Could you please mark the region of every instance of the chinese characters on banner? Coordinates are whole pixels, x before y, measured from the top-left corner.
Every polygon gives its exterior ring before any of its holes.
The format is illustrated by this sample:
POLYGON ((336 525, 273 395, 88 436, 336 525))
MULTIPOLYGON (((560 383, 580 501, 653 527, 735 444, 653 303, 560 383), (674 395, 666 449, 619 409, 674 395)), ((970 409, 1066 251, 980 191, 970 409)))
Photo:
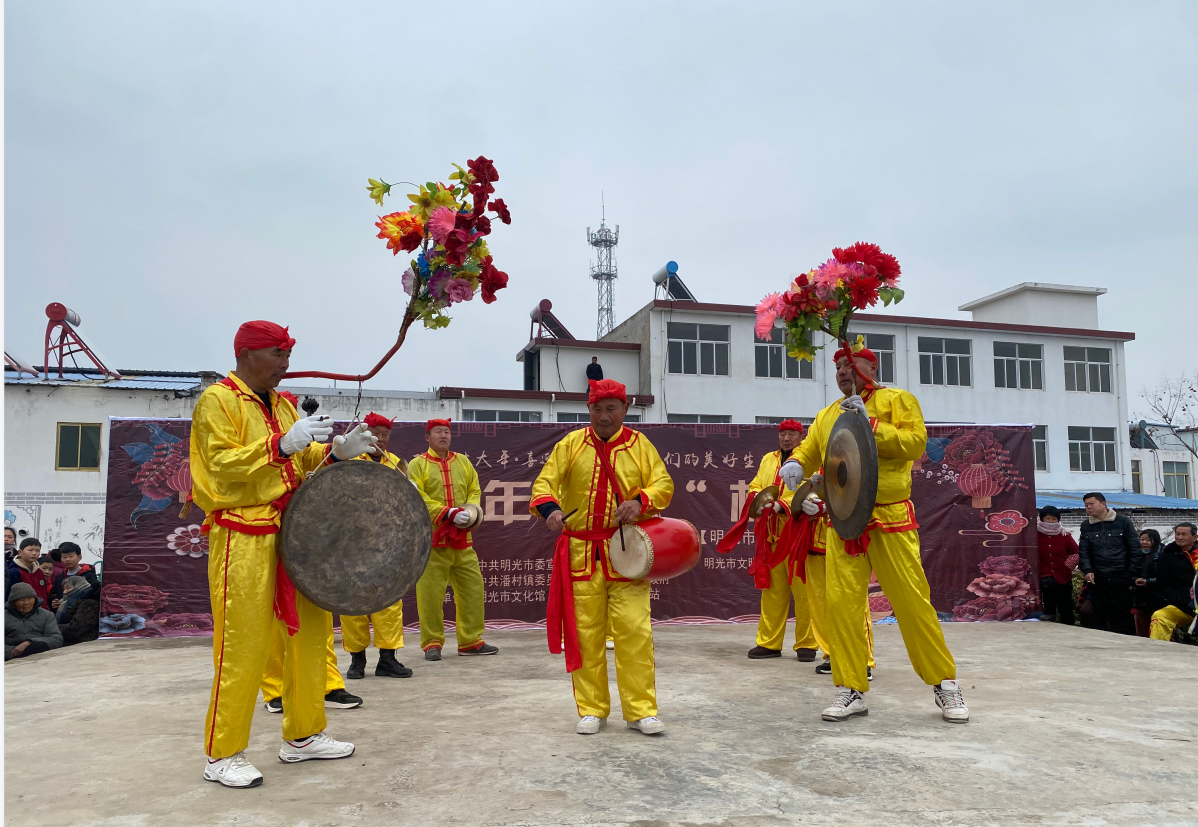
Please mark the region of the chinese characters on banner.
MULTIPOLYGON (((913 494, 933 603, 946 620, 1012 619, 1023 616, 1037 604, 1036 552, 1031 433, 1028 427, 929 427, 928 451, 913 468, 913 494)), ((197 530, 205 515, 195 508, 183 519, 179 515, 188 447, 189 420, 113 420, 111 426, 102 629, 106 634, 153 636, 211 633, 211 614, 207 589, 207 545, 197 530)), ((642 425, 636 426, 657 447, 673 478, 676 493, 665 515, 690 520, 700 532, 704 554, 693 572, 652 586, 653 617, 661 622, 694 623, 755 619, 760 597, 747 572, 755 547, 751 531, 730 555, 716 554, 715 545, 738 517, 761 456, 778 447, 774 425, 642 425)), ((484 522, 473 534, 485 585, 487 626, 513 629, 544 622, 554 537, 529 510, 530 488, 555 443, 577 424, 485 423, 453 423, 452 451, 467 454, 480 476, 484 522)), ((408 459, 426 449, 423 423, 395 423, 388 450, 408 459)), ((889 603, 876 587, 869 600, 876 619, 889 615, 889 603)), ((405 597, 405 620, 411 625, 417 621, 414 593, 405 597)), ((446 593, 445 620, 454 619, 451 591, 446 593)))

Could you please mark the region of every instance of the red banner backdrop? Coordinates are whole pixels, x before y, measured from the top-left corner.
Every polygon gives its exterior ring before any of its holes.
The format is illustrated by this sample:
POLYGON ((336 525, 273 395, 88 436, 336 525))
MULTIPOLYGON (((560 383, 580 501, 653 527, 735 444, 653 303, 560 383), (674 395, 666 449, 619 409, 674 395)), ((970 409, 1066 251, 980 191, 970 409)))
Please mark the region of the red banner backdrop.
MULTIPOLYGON (((931 426, 926 453, 913 469, 913 498, 921 530, 921 551, 933 602, 943 620, 1001 620, 1022 618, 1038 605, 1036 544, 1032 440, 1029 426, 931 426)), ((185 517, 179 514, 191 482, 188 463, 189 420, 111 420, 101 630, 104 635, 165 636, 212 633, 207 579, 208 539, 198 530, 205 514, 193 507, 185 517)), ((717 554, 714 546, 737 517, 761 456, 777 447, 774 425, 657 425, 637 426, 660 451, 675 482, 675 495, 666 515, 689 520, 701 531, 704 557, 692 572, 652 587, 653 616, 658 622, 694 623, 756 620, 760 599, 747 572, 755 540, 750 532, 730 555, 717 554)), ((467 454, 478 470, 483 492, 484 524, 473 534, 486 586, 486 614, 489 628, 514 628, 543 624, 554 537, 527 510, 531 486, 554 444, 576 424, 454 423, 452 450, 467 454)), ((425 449, 423 423, 395 423, 389 449, 409 458, 425 449)), ((888 601, 875 584, 869 600, 876 620, 891 615, 888 601)), ((405 598, 405 619, 413 626, 417 621, 414 592, 405 598)), ((453 620, 452 596, 446 594, 445 619, 453 620)))

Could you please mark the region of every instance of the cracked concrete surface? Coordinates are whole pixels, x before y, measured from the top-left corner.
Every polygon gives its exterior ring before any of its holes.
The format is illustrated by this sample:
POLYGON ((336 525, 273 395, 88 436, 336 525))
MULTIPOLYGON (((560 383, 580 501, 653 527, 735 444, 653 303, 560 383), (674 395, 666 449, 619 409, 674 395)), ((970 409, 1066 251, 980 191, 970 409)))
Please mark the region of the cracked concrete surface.
POLYGON ((879 668, 868 699, 871 714, 840 725, 822 722, 818 713, 833 697, 831 679, 792 659, 749 661, 753 626, 665 627, 656 629, 659 703, 667 734, 651 738, 625 728, 616 707, 608 727, 590 738, 573 733, 576 715, 561 658, 548 654, 542 632, 491 632, 499 656, 426 663, 415 648, 398 653, 416 675, 406 680, 369 678, 349 685, 367 701, 361 710, 329 711, 329 735, 357 743, 357 755, 341 761, 284 765, 277 761, 280 719, 258 708, 248 756, 266 776, 262 788, 232 791, 202 780, 201 729, 212 669, 210 640, 102 641, 6 664, 5 811, 7 824, 148 827, 160 825, 445 825, 651 827, 823 824, 915 825, 1198 825, 1198 653, 1190 647, 1042 623, 945 625, 973 719, 967 726, 943 724, 929 689, 910 670, 897 627, 876 626, 879 668))

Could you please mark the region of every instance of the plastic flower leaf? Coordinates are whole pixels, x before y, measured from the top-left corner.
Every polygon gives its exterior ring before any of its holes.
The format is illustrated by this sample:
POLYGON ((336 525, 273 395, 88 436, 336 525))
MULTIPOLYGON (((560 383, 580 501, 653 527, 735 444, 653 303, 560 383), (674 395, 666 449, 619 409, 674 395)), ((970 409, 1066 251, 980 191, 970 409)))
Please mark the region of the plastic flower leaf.
POLYGON ((375 201, 380 207, 383 206, 383 202, 384 196, 390 193, 391 185, 381 180, 368 178, 368 189, 371 199, 375 201))

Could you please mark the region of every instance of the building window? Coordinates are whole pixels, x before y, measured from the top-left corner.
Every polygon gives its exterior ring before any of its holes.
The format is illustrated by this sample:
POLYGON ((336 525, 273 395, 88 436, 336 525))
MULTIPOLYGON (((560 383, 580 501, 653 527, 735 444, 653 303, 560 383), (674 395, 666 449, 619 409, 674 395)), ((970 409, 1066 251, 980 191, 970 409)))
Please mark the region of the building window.
POLYGON ((813 362, 794 358, 785 352, 785 329, 773 328, 768 341, 755 337, 755 376, 766 378, 786 378, 813 379, 813 362))
POLYGON ((787 419, 793 419, 803 424, 805 428, 810 426, 815 419, 807 417, 785 417, 755 416, 755 424, 766 424, 777 425, 787 419))
POLYGON ((995 387, 1017 389, 1043 389, 1043 345, 997 341, 993 343, 995 387))
POLYGON ((1106 348, 1075 347, 1065 346, 1064 350, 1066 391, 1111 393, 1111 374, 1110 370, 1111 350, 1106 348))
POLYGON ((70 470, 91 471, 100 470, 100 440, 101 424, 58 423, 56 458, 56 470, 70 470))
POLYGON ((667 325, 668 345, 668 371, 676 374, 729 375, 730 326, 671 322, 667 325))
POLYGON ((1035 463, 1035 469, 1038 471, 1048 471, 1047 435, 1047 428, 1043 425, 1035 425, 1032 432, 1035 463))
MULTIPOLYGON (((572 423, 576 422, 585 423, 590 423, 590 417, 589 413, 558 412, 556 416, 556 421, 560 423, 572 423)), ((641 414, 626 414, 623 421, 627 423, 639 423, 641 420, 641 414)))
POLYGON ((1132 486, 1133 492, 1138 494, 1143 493, 1142 488, 1142 469, 1140 460, 1132 460, 1131 464, 1132 486))
POLYGON ((542 422, 542 412, 532 411, 489 410, 473 409, 463 409, 463 421, 474 422, 542 422))
POLYGON ((1110 428, 1069 426, 1068 430, 1070 469, 1075 472, 1112 472, 1116 470, 1115 459, 1115 428, 1110 428))
POLYGON ((1187 499, 1190 497, 1189 476, 1189 462, 1183 462, 1163 461, 1163 468, 1164 496, 1187 499))
POLYGON ((948 385, 971 386, 970 356, 971 352, 971 341, 967 340, 918 337, 918 348, 920 355, 920 383, 928 385, 948 385))
POLYGON ((879 361, 878 379, 883 383, 894 384, 895 344, 895 336, 887 334, 876 334, 866 333, 865 338, 865 346, 876 354, 879 361))
POLYGON ((667 422, 673 424, 710 424, 731 423, 731 415, 677 414, 667 414, 667 422))

